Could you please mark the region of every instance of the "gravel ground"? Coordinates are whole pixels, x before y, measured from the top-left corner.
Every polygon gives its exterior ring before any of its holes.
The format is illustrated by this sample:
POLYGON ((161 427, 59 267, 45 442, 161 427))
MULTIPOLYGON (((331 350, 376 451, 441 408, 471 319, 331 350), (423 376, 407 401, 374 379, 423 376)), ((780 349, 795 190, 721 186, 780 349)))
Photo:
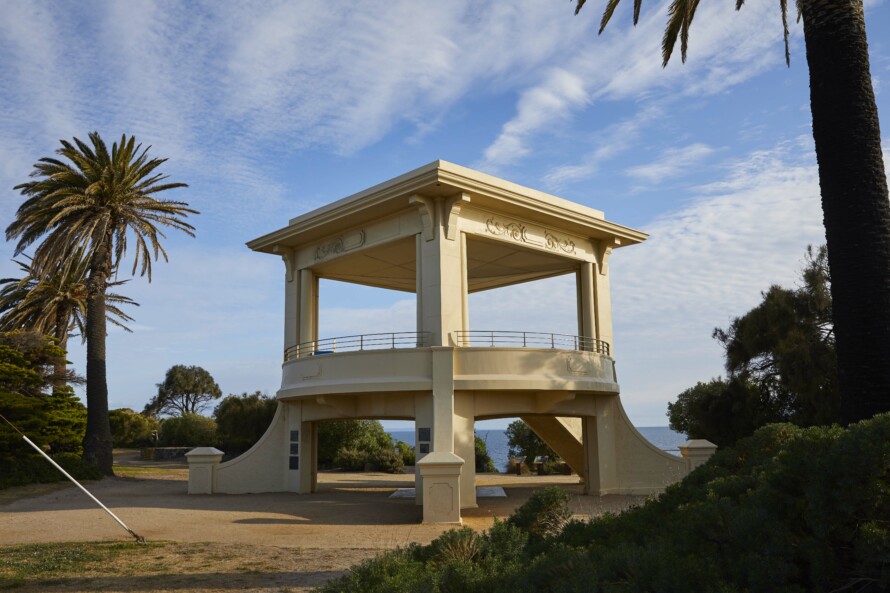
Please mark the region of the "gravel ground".
MULTIPOLYGON (((184 555, 176 549, 204 550, 190 554, 187 565, 174 564, 171 574, 159 575, 129 566, 127 576, 101 576, 59 581, 33 589, 50 591, 135 590, 156 593, 163 591, 226 591, 234 589, 256 591, 303 591, 343 572, 350 566, 381 551, 414 542, 428 543, 450 527, 421 524, 422 512, 412 499, 389 499, 395 488, 413 487, 413 474, 397 475, 370 473, 320 472, 317 494, 304 496, 288 493, 232 495, 187 495, 187 470, 177 463, 155 464, 137 461, 134 456, 121 456, 120 462, 132 467, 121 471, 122 476, 95 482, 86 486, 131 528, 149 541, 173 542, 163 548, 173 555, 184 555), (249 569, 261 561, 262 569, 249 569)), ((0 545, 58 542, 126 541, 129 537, 117 524, 74 486, 37 495, 32 490, 19 499, 0 505, 0 545)), ((504 518, 525 501, 535 489, 556 483, 572 494, 571 508, 578 517, 618 511, 645 501, 645 497, 621 496, 594 497, 582 495, 577 476, 521 476, 486 474, 477 476, 477 486, 501 485, 507 491, 507 498, 479 498, 479 508, 463 510, 464 524, 479 530, 490 528, 495 517, 504 518)), ((31 590, 28 584, 20 591, 31 590)))

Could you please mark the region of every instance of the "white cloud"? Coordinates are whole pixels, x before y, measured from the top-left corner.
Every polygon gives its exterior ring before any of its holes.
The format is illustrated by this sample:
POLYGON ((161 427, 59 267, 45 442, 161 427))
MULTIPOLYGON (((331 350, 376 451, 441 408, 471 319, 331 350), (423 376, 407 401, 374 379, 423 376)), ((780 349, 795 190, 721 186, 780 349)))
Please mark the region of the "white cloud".
POLYGON ((626 176, 636 179, 640 179, 649 183, 657 183, 663 180, 681 175, 690 167, 700 162, 715 152, 714 148, 701 143, 696 143, 684 147, 670 148, 663 151, 655 161, 642 165, 631 167, 624 171, 626 176))
MULTIPOLYGON (((667 4, 663 2, 646 10, 636 28, 614 22, 600 37, 583 41, 559 71, 578 81, 570 100, 542 102, 538 97, 562 96, 562 78, 549 74, 523 92, 518 102, 515 116, 503 126, 499 135, 485 150, 484 168, 499 169, 531 154, 530 145, 537 136, 551 133, 553 127, 566 120, 588 105, 601 101, 631 100, 645 103, 656 98, 661 105, 682 98, 714 94, 747 80, 768 68, 782 62, 783 54, 776 42, 781 43, 781 24, 771 28, 762 23, 780 22, 764 4, 747 5, 737 13, 731 5, 715 3, 700 6, 692 33, 687 64, 680 64, 680 55, 675 55, 667 68, 661 69, 660 46, 667 4)), ((594 11, 583 11, 578 18, 595 19, 594 11)))
POLYGON ((535 87, 524 93, 520 99, 517 109, 518 113, 516 117, 505 125, 497 141, 486 149, 484 155, 485 161, 494 165, 514 161, 530 152, 521 139, 544 125, 552 123, 555 118, 567 116, 570 111, 583 105, 588 101, 583 82, 581 78, 560 68, 556 68, 549 73, 544 84, 535 87))
POLYGON ((554 191, 558 190, 566 184, 593 176, 605 162, 632 148, 648 125, 663 113, 662 109, 654 105, 647 105, 632 117, 610 125, 594 135, 597 139, 595 148, 587 153, 575 164, 558 166, 550 170, 544 177, 545 186, 554 191))

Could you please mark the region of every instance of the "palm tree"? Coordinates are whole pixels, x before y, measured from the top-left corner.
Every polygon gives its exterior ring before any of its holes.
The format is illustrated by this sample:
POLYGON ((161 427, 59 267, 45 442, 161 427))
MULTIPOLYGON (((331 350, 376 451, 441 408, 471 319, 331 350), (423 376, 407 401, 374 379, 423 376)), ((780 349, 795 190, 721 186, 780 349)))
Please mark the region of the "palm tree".
MULTIPOLYGON (((842 420, 850 423, 890 409, 890 237, 890 202, 883 160, 878 116, 871 79, 862 0, 797 0, 798 15, 802 19, 810 78, 811 108, 831 278, 842 420)), ((679 36, 682 57, 685 62, 689 31, 699 0, 672 0, 662 44, 663 65, 667 64, 679 36)), ((599 26, 602 33, 620 0, 609 0, 599 26)), ((785 36, 785 56, 788 63, 787 0, 779 0, 785 36)), ((633 21, 638 21, 641 0, 634 0, 633 21)), ((586 0, 576 0, 576 15, 586 0)), ((737 0, 737 10, 745 0, 737 0)))
MULTIPOLYGON (((32 268, 31 258, 26 262, 14 260, 24 275, 20 278, 0 278, 0 285, 5 285, 0 291, 0 331, 11 331, 23 329, 53 336, 60 347, 67 351, 67 341, 73 330, 85 341, 84 321, 86 313, 87 292, 86 283, 89 262, 82 249, 77 249, 66 262, 60 262, 42 279, 32 268)), ((124 323, 134 320, 121 309, 120 305, 139 305, 127 296, 112 293, 106 293, 107 321, 127 331, 131 331, 124 323)), ((63 378, 67 376, 67 363, 63 357, 56 362, 55 377, 63 378)), ((110 282, 109 287, 123 285, 127 280, 110 282)))
POLYGON ((108 399, 106 375, 106 294, 110 279, 126 254, 128 238, 131 234, 136 246, 132 272, 151 278, 151 260, 167 256, 158 239, 164 237, 158 226, 168 226, 194 236, 194 227, 182 220, 189 214, 198 214, 184 202, 163 200, 154 197, 159 192, 186 186, 182 183, 165 182, 168 177, 154 171, 167 160, 148 157, 148 149, 125 135, 109 151, 97 131, 89 134, 90 145, 74 137, 73 142, 62 140, 57 153, 69 161, 43 157, 34 165, 33 180, 14 187, 27 198, 6 230, 7 240, 18 238, 16 255, 43 237, 34 253, 32 267, 41 276, 58 264, 67 260, 75 249, 83 249, 88 256, 85 332, 87 347, 87 426, 84 441, 84 459, 108 475, 112 475, 112 447, 108 415, 108 399))

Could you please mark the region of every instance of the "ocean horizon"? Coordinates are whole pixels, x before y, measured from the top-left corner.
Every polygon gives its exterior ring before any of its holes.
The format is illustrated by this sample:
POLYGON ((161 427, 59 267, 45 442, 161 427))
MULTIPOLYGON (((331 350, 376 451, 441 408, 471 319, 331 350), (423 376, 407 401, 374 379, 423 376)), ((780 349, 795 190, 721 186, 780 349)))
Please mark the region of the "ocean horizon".
MULTIPOLYGON (((499 472, 506 471, 509 458, 509 446, 505 430, 487 429, 475 431, 477 435, 485 441, 488 453, 499 472)), ((679 446, 688 439, 685 434, 673 431, 668 427, 635 427, 642 435, 657 447, 671 454, 679 455, 679 446)), ((408 429, 391 429, 385 431, 391 435, 394 441, 401 441, 411 446, 415 444, 415 431, 408 429)))

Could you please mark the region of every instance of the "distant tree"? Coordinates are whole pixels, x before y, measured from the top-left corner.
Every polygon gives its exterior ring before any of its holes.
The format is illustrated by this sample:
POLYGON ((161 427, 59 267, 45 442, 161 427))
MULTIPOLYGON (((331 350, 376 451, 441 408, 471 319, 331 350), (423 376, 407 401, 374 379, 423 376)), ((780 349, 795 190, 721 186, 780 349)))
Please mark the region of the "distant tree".
POLYGON ((685 434, 692 439, 706 439, 721 447, 731 446, 739 439, 752 434, 756 429, 769 423, 783 421, 785 417, 786 405, 773 399, 756 384, 743 378, 737 378, 726 380, 719 378, 706 383, 699 383, 679 394, 676 401, 668 404, 669 425, 674 430, 685 434))
POLYGON ((799 288, 791 289, 774 286, 764 293, 762 302, 743 316, 734 319, 727 329, 714 329, 713 336, 724 348, 728 379, 701 383, 679 395, 677 401, 669 405, 670 427, 694 438, 705 438, 719 445, 728 445, 770 422, 789 421, 802 426, 829 424, 840 420, 840 406, 837 381, 837 367, 833 332, 830 281, 824 247, 817 250, 808 248, 799 288))
POLYGON ((109 149, 98 133, 89 133, 90 145, 76 138, 71 142, 63 140, 57 154, 66 160, 48 157, 40 159, 33 167, 32 180, 14 187, 26 198, 17 211, 15 219, 6 229, 6 240, 18 239, 14 254, 19 255, 36 242, 40 242, 34 252, 33 266, 40 277, 70 258, 73 252, 83 248, 88 260, 85 331, 87 356, 86 373, 86 391, 88 419, 84 445, 84 460, 106 475, 113 475, 112 445, 108 413, 108 395, 106 373, 106 301, 108 286, 126 255, 129 237, 135 245, 132 274, 138 270, 151 281, 151 259, 168 258, 159 239, 164 237, 161 227, 173 228, 193 236, 194 227, 184 221, 186 216, 198 213, 183 202, 157 199, 157 193, 186 186, 182 183, 171 183, 157 170, 167 159, 149 158, 148 149, 125 135, 109 149))
POLYGON ((175 365, 168 370, 162 383, 157 384, 158 392, 145 407, 143 413, 151 416, 197 414, 213 400, 221 397, 221 390, 209 372, 198 366, 175 365))
POLYGON ((479 473, 491 473, 498 472, 487 450, 487 442, 477 435, 474 435, 474 445, 475 471, 479 473))
POLYGON ((220 401, 213 412, 213 416, 217 424, 217 439, 219 446, 228 454, 245 452, 256 443, 270 426, 278 405, 276 400, 258 391, 252 394, 229 395, 220 401))
POLYGON ((344 448, 357 450, 369 454, 373 453, 382 448, 395 449, 391 436, 383 428, 379 421, 373 420, 339 420, 318 423, 318 464, 332 465, 339 451, 344 448))
POLYGON ((508 438, 509 454, 512 457, 521 456, 525 457, 527 463, 531 463, 537 456, 555 458, 559 456, 545 443, 541 440, 538 436, 526 423, 521 420, 515 420, 509 424, 505 432, 508 438))
POLYGON ((124 408, 109 411, 109 418, 113 442, 115 447, 148 447, 156 444, 156 438, 160 429, 160 424, 157 418, 136 412, 128 408, 124 408))

